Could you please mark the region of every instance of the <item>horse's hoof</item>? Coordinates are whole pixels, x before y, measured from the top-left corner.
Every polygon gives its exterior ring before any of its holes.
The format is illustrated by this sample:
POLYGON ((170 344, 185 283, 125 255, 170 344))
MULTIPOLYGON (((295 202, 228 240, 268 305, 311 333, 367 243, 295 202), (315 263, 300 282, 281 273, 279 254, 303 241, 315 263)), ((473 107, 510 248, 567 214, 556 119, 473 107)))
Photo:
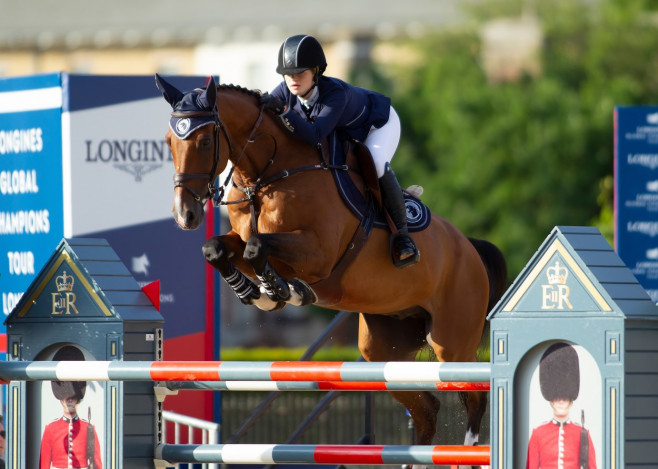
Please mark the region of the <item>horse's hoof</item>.
POLYGON ((297 278, 294 278, 289 281, 289 285, 291 288, 291 298, 290 303, 296 306, 303 306, 311 304, 317 302, 317 297, 310 286, 305 282, 297 278))
POLYGON ((257 298, 252 300, 251 304, 263 311, 271 312, 280 310, 286 305, 286 301, 279 301, 273 300, 266 294, 265 290, 261 284, 260 289, 260 296, 257 298))
MULTIPOLYGON (((250 306, 254 305, 254 301, 260 297, 258 296, 251 295, 251 296, 242 297, 238 297, 242 304, 246 306, 250 306)), ((258 294, 258 293, 259 292, 255 293, 258 294)))

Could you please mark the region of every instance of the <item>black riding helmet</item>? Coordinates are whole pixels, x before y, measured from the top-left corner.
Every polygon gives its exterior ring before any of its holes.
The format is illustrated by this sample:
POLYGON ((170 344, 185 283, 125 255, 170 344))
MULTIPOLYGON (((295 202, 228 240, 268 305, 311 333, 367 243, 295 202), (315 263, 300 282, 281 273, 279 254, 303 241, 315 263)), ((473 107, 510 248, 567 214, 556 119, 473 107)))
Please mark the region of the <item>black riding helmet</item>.
POLYGON ((289 37, 283 43, 280 48, 278 55, 278 64, 276 72, 282 75, 293 75, 318 66, 318 72, 315 79, 324 72, 327 66, 326 59, 321 45, 315 37, 302 34, 289 37))

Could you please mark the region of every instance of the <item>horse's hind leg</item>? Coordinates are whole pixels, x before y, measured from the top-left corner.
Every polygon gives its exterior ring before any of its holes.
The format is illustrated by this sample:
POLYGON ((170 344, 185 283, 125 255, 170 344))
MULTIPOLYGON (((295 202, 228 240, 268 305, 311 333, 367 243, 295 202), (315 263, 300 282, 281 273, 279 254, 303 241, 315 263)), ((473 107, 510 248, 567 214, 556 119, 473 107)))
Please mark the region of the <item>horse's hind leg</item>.
MULTIPOLYGON (((476 352, 481 339, 484 326, 488 299, 488 289, 486 285, 481 288, 471 287, 469 295, 457 295, 445 301, 441 308, 436 308, 437 312, 433 320, 427 340, 434 350, 439 361, 456 362, 471 362, 476 361, 476 352)), ((467 425, 465 439, 465 445, 478 445, 479 434, 482 418, 486 410, 488 393, 479 391, 464 392, 462 399, 466 407, 467 417, 467 425)), ((475 277, 470 277, 472 283, 475 277)), ((467 285, 467 280, 462 282, 467 285)))
MULTIPOLYGON (((358 347, 366 361, 414 361, 417 353, 425 344, 425 336, 426 320, 420 317, 404 319, 399 319, 388 316, 368 315, 360 314, 358 347)), ((427 391, 389 391, 390 394, 408 410, 415 425, 415 444, 424 445, 431 444, 436 431, 436 420, 440 405, 438 398, 433 394, 427 391)))
POLYGON ((459 392, 460 398, 466 409, 467 413, 467 428, 464 441, 464 445, 477 445, 479 442, 479 434, 483 417, 486 411, 487 405, 487 392, 472 391, 470 392, 459 392))

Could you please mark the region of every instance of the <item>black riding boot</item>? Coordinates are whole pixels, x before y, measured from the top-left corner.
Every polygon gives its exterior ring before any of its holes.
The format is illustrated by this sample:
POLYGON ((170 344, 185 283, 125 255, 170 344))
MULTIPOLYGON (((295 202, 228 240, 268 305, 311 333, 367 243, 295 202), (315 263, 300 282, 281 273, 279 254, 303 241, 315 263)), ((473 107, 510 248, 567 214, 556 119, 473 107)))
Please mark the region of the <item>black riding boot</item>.
POLYGON ((384 207, 391 218, 398 232, 397 234, 393 234, 391 240, 393 261, 396 267, 401 268, 407 267, 416 264, 419 260, 420 254, 415 243, 408 233, 406 209, 404 199, 401 188, 393 171, 387 162, 384 175, 379 180, 384 207))

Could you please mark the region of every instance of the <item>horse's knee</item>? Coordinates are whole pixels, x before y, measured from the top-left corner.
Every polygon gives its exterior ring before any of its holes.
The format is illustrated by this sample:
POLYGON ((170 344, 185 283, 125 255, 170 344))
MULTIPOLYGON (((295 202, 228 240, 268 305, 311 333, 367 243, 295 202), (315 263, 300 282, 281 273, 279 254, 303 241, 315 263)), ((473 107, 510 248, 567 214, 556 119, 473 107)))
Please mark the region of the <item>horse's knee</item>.
POLYGON ((219 237, 211 237, 202 245, 202 252, 207 262, 217 268, 228 266, 228 258, 225 246, 219 237))
POLYGON ((266 243, 258 236, 251 236, 246 244, 243 255, 244 260, 248 262, 253 267, 256 272, 261 272, 263 269, 269 253, 269 249, 266 243))

